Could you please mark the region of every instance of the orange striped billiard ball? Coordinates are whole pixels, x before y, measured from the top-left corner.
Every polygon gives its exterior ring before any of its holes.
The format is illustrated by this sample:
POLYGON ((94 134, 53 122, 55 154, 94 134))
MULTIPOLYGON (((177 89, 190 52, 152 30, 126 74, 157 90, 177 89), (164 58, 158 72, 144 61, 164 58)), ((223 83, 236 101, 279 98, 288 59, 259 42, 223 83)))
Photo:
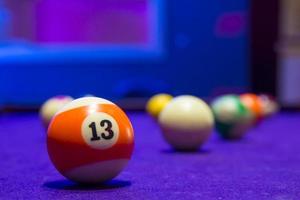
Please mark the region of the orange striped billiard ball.
POLYGON ((65 177, 73 181, 81 183, 100 183, 111 179, 117 176, 123 169, 131 158, 134 145, 134 135, 132 126, 130 121, 124 112, 115 104, 105 99, 94 97, 82 97, 71 102, 61 109, 53 118, 48 128, 47 141, 47 147, 49 156, 56 169, 65 177))
POLYGON ((254 94, 250 93, 248 93, 240 95, 240 99, 245 106, 251 111, 254 116, 256 120, 254 121, 258 122, 262 119, 263 115, 263 108, 260 100, 258 96, 254 94))

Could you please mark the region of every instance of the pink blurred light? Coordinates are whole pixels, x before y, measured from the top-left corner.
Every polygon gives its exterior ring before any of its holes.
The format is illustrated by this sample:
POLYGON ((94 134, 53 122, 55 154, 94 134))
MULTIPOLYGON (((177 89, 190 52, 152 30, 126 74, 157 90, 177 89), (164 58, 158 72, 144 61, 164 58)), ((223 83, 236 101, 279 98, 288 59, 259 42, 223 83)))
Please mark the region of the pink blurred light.
POLYGON ((247 23, 247 16, 245 12, 243 11, 236 11, 234 12, 229 12, 225 13, 218 18, 217 21, 215 29, 215 34, 219 37, 237 37, 244 33, 246 29, 247 23))
POLYGON ((149 38, 149 28, 148 19, 149 13, 147 0, 100 0, 62 0, 58 1, 48 0, 41 0, 37 7, 37 41, 44 43, 79 43, 83 42, 88 43, 115 44, 144 44, 148 42, 149 38))
POLYGON ((81 43, 123 45, 131 44, 138 45, 146 45, 150 43, 152 35, 151 28, 152 12, 149 0, 30 0, 20 2, 19 0, 7 0, 7 5, 12 14, 12 30, 11 32, 13 37, 21 38, 40 43, 63 43, 81 43))

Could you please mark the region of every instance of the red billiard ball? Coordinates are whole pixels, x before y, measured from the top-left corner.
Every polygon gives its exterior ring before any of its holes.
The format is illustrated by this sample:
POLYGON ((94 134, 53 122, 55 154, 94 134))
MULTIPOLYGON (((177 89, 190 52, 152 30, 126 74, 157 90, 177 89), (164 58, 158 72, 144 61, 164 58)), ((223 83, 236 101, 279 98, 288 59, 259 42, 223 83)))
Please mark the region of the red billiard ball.
POLYGON ((254 115, 256 123, 260 122, 263 116, 263 108, 261 102, 259 98, 256 94, 248 93, 240 95, 240 99, 244 105, 248 108, 253 115, 254 115))
POLYGON ((100 183, 111 179, 119 174, 130 160, 134 144, 134 135, 132 126, 130 121, 124 112, 115 104, 105 99, 94 97, 84 97, 73 101, 68 104, 55 115, 48 128, 47 145, 49 157, 56 168, 63 176, 73 181, 83 183, 100 183))

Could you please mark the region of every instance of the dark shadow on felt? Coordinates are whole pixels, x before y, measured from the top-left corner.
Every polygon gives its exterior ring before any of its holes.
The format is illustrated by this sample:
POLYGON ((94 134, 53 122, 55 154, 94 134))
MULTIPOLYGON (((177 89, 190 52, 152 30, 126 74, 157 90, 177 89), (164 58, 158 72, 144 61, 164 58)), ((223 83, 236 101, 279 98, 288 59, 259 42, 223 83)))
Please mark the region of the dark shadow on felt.
POLYGON ((211 151, 207 149, 201 149, 187 150, 183 150, 169 149, 165 149, 161 151, 162 153, 169 154, 209 154, 211 151))
POLYGON ((219 138, 217 141, 216 139, 217 143, 225 143, 240 144, 238 143, 242 144, 246 144, 252 141, 250 140, 252 139, 250 139, 246 136, 238 138, 223 138, 225 137, 219 138))
POLYGON ((128 181, 118 180, 113 180, 109 181, 99 184, 83 184, 72 182, 68 180, 56 180, 58 181, 53 181, 45 182, 43 185, 43 187, 60 190, 81 190, 85 191, 98 190, 109 190, 121 188, 125 187, 129 187, 131 184, 132 183, 128 181))

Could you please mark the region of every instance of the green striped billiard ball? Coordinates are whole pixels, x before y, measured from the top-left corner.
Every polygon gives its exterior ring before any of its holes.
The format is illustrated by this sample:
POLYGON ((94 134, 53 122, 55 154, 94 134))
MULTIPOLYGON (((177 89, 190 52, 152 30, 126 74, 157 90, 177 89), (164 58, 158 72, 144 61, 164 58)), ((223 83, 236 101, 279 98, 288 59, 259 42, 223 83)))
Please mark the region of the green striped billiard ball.
POLYGON ((237 139, 242 137, 250 128, 254 122, 254 116, 241 101, 239 97, 235 95, 226 95, 219 97, 213 101, 211 105, 215 118, 217 131, 223 138, 228 139, 237 139))

